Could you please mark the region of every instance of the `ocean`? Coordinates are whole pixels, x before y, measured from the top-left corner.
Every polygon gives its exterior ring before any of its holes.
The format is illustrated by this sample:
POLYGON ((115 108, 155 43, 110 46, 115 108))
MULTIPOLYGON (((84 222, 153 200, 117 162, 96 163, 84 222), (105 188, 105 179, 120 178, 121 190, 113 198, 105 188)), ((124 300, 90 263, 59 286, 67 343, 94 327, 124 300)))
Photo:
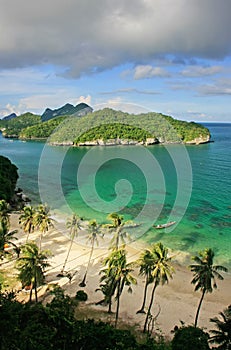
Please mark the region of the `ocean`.
POLYGON ((6 156, 18 167, 19 177, 18 184, 34 204, 42 201, 47 203, 51 208, 53 213, 62 221, 74 211, 87 220, 95 218, 100 223, 107 223, 107 215, 112 212, 118 212, 123 215, 125 220, 131 220, 137 227, 131 227, 129 232, 133 239, 144 241, 150 244, 161 240, 164 244, 175 251, 184 252, 194 255, 205 248, 214 248, 217 263, 231 267, 231 124, 219 123, 211 123, 204 125, 210 129, 213 142, 197 146, 193 145, 156 145, 147 147, 137 146, 127 146, 80 148, 49 146, 43 142, 14 140, 4 139, 0 134, 0 154, 6 156), (171 221, 176 221, 175 225, 163 230, 155 229, 153 225, 162 224, 171 221))

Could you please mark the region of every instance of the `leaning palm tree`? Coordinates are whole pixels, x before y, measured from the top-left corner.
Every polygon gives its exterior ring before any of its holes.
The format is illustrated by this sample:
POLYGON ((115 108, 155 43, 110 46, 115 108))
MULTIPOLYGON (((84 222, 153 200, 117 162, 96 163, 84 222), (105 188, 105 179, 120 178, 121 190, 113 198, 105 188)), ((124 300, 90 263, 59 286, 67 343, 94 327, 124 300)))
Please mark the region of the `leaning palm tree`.
POLYGON ((153 283, 153 287, 150 300, 148 309, 145 320, 143 331, 145 333, 147 329, 148 322, 151 316, 151 310, 153 303, 156 289, 160 284, 163 285, 169 281, 169 277, 171 279, 174 272, 174 268, 171 264, 171 257, 168 256, 168 249, 164 247, 162 243, 160 242, 153 245, 150 251, 154 258, 153 261, 154 265, 153 266, 152 273, 153 283))
POLYGON ((32 206, 26 206, 21 210, 23 211, 19 218, 19 224, 21 224, 24 231, 27 235, 26 240, 27 243, 29 236, 29 234, 33 232, 35 227, 35 208, 32 206))
POLYGON ((17 261, 16 266, 19 271, 18 277, 21 282, 23 287, 30 285, 30 294, 29 301, 33 300, 32 299, 32 293, 33 287, 35 292, 35 301, 38 301, 37 291, 37 287, 42 283, 43 283, 45 278, 44 273, 45 269, 49 266, 48 260, 49 252, 47 251, 40 251, 37 245, 33 241, 25 244, 22 248, 22 254, 17 261))
POLYGON ((4 221, 7 225, 8 227, 9 225, 9 207, 7 202, 3 199, 1 200, 0 201, 0 221, 2 222, 4 221))
POLYGON ((219 313, 220 317, 221 318, 216 317, 209 319, 211 320, 209 321, 214 323, 217 329, 218 330, 213 330, 209 331, 213 334, 210 338, 208 342, 219 345, 215 348, 217 349, 224 350, 230 350, 231 348, 231 305, 229 305, 224 311, 219 313))
POLYGON ((17 239, 15 236, 15 235, 18 231, 17 230, 9 231, 9 228, 7 223, 5 220, 1 220, 3 221, 0 221, 0 258, 2 258, 5 256, 6 252, 6 247, 11 245, 17 253, 18 249, 18 248, 17 245, 12 241, 17 239))
POLYGON ((133 268, 134 264, 127 262, 126 253, 126 249, 117 249, 119 250, 114 250, 104 262, 108 271, 107 273, 108 277, 109 286, 110 282, 114 286, 113 290, 116 295, 116 307, 115 326, 116 328, 118 322, 120 302, 120 298, 123 292, 124 286, 129 286, 128 291, 131 292, 131 284, 136 284, 136 279, 132 275, 133 268))
POLYGON ((148 286, 153 282, 153 278, 152 273, 155 263, 155 256, 151 250, 147 249, 145 249, 141 254, 139 259, 138 259, 137 263, 139 267, 139 275, 144 276, 145 276, 145 284, 144 289, 143 302, 141 308, 136 312, 139 313, 145 313, 145 308, 147 293, 148 286))
POLYGON ((68 250, 67 255, 64 262, 61 272, 62 275, 69 257, 70 252, 74 241, 74 238, 78 236, 78 232, 82 229, 82 223, 83 219, 78 216, 77 214, 73 214, 71 218, 67 220, 66 226, 68 227, 66 228, 70 228, 70 235, 71 241, 68 250))
POLYGON ((49 229, 53 227, 53 220, 50 216, 50 210, 48 206, 46 205, 40 204, 37 208, 34 217, 34 226, 38 228, 41 233, 40 235, 39 246, 40 251, 41 249, 41 245, 42 237, 49 229))
POLYGON ((200 310, 204 297, 207 292, 212 293, 213 289, 217 289, 216 278, 223 281, 223 276, 217 271, 222 271, 227 272, 227 268, 221 265, 213 265, 214 253, 212 249, 206 249, 198 254, 200 256, 192 256, 192 260, 196 262, 196 264, 192 264, 189 266, 194 275, 193 279, 192 279, 191 283, 195 285, 195 291, 200 290, 202 293, 196 313, 194 326, 197 327, 198 319, 200 310), (213 280, 213 285, 212 283, 213 280))
POLYGON ((96 244, 98 244, 98 237, 102 236, 101 230, 101 226, 98 224, 96 220, 91 220, 88 225, 88 231, 89 235, 88 236, 87 241, 91 243, 91 248, 88 262, 85 274, 84 275, 82 282, 78 285, 81 287, 85 287, 86 285, 86 279, 88 271, 93 253, 95 245, 96 244))
POLYGON ((111 231, 114 233, 112 238, 111 241, 111 248, 117 250, 118 250, 121 244, 125 244, 127 238, 129 241, 130 237, 129 235, 126 231, 126 224, 130 223, 129 222, 125 222, 123 216, 122 216, 117 213, 112 213, 108 215, 108 219, 113 223, 104 225, 106 227, 111 231))

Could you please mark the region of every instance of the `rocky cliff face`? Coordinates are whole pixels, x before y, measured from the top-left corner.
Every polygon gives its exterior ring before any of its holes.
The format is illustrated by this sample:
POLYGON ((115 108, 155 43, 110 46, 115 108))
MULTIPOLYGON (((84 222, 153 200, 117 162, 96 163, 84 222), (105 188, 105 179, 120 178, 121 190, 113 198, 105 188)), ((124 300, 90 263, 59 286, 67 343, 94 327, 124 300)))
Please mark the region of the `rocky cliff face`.
POLYGON ((84 103, 81 103, 75 106, 74 106, 71 104, 68 103, 63 106, 57 109, 51 110, 53 109, 48 108, 45 110, 41 117, 42 121, 47 121, 56 117, 64 115, 69 115, 73 116, 80 117, 87 114, 92 112, 93 110, 91 107, 84 103))
POLYGON ((104 140, 100 139, 89 141, 81 142, 76 145, 79 146, 106 146, 125 145, 150 145, 158 143, 158 140, 155 138, 147 138, 147 140, 145 141, 139 141, 127 139, 123 139, 115 138, 117 139, 104 140))
POLYGON ((206 135, 208 136, 201 136, 192 140, 186 142, 186 144, 195 144, 197 145, 210 142, 210 135, 206 135))

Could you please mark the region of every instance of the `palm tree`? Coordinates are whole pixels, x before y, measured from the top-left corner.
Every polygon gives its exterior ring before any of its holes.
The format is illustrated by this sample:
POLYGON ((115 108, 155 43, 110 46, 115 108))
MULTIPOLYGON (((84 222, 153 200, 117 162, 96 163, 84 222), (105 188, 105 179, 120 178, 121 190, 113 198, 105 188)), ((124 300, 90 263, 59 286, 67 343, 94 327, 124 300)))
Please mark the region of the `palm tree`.
POLYGON ((8 227, 9 225, 9 209, 8 204, 5 200, 1 199, 3 200, 0 200, 0 221, 2 222, 4 221, 7 225, 8 227))
POLYGON ((151 250, 150 251, 154 258, 153 261, 154 265, 152 270, 153 286, 149 305, 145 320, 143 331, 145 333, 147 329, 148 321, 150 319, 151 315, 151 310, 153 303, 156 289, 160 284, 163 285, 169 281, 169 277, 171 279, 174 272, 173 266, 170 264, 171 259, 168 255, 168 249, 164 247, 162 243, 160 242, 153 245, 151 250))
POLYGON ((9 231, 8 225, 6 221, 5 220, 1 220, 3 221, 0 221, 0 258, 2 258, 5 254, 6 253, 5 249, 8 245, 12 245, 15 248, 16 252, 18 248, 16 244, 12 242, 12 240, 16 240, 18 238, 14 237, 17 232, 18 232, 17 230, 9 231))
POLYGON ((126 253, 126 249, 117 249, 119 250, 114 250, 104 262, 106 266, 108 271, 107 270, 108 282, 112 281, 110 282, 113 287, 112 291, 113 290, 116 294, 116 302, 117 302, 116 306, 115 327, 117 327, 118 318, 119 316, 120 298, 124 288, 124 286, 129 286, 128 291, 131 292, 131 284, 136 284, 136 279, 132 276, 131 272, 133 271, 133 263, 127 263, 126 253))
POLYGON ((91 248, 88 262, 85 274, 84 275, 82 282, 78 285, 81 287, 85 287, 86 285, 86 279, 88 271, 93 253, 95 245, 96 244, 98 244, 98 236, 102 236, 101 230, 101 226, 98 224, 96 220, 91 220, 88 225, 88 231, 89 235, 88 236, 87 241, 91 243, 91 248))
POLYGON ((223 280, 223 276, 217 271, 222 271, 227 272, 227 268, 223 266, 219 265, 213 265, 214 253, 212 249, 206 249, 198 254, 200 255, 192 257, 192 260, 196 262, 196 264, 192 264, 189 266, 194 275, 193 279, 192 279, 191 283, 195 285, 195 291, 201 290, 202 294, 199 303, 196 314, 194 326, 197 327, 197 325, 200 309, 206 292, 212 293, 213 289, 217 289, 217 286, 215 278, 220 279, 218 280, 223 280), (213 280, 213 285, 212 283, 213 280))
POLYGON ((62 275, 64 271, 66 264, 68 260, 71 249, 73 244, 74 238, 78 236, 78 232, 82 229, 81 223, 82 224, 83 219, 79 217, 78 216, 77 214, 73 214, 71 218, 67 220, 66 226, 68 227, 66 228, 70 228, 70 234, 71 240, 67 254, 61 272, 62 275))
POLYGON ((140 267, 139 271, 139 275, 144 276, 145 276, 145 284, 144 291, 143 302, 141 308, 136 312, 139 313, 145 313, 144 309, 145 309, 146 300, 148 285, 152 283, 153 281, 152 271, 153 271, 155 260, 155 256, 151 250, 147 249, 145 249, 145 250, 141 255, 138 261, 137 262, 139 267, 140 267))
POLYGON ((33 300, 32 299, 32 290, 34 287, 35 295, 35 301, 38 302, 37 291, 37 286, 44 282, 45 277, 44 274, 45 268, 49 266, 49 263, 47 262, 49 253, 48 251, 40 251, 37 245, 33 242, 27 242, 22 248, 22 254, 17 261, 16 266, 19 271, 18 279, 22 282, 23 287, 27 285, 31 286, 30 290, 30 294, 29 301, 33 300))
POLYGON ((33 232, 35 227, 35 211, 34 207, 30 206, 26 206, 22 209, 23 213, 20 215, 19 220, 19 224, 21 224, 24 231, 27 235, 26 242, 28 241, 29 235, 29 234, 33 232))
POLYGON ((217 344, 219 346, 215 348, 217 349, 224 350, 230 350, 231 348, 231 305, 229 305, 224 311, 219 313, 220 317, 221 315, 221 320, 217 317, 211 318, 209 322, 213 322, 216 326, 217 330, 213 330, 209 331, 214 335, 210 337, 209 342, 217 344))
POLYGON ((34 217, 34 224, 40 231, 41 232, 39 244, 39 248, 41 251, 41 243, 42 237, 49 229, 49 228, 53 227, 53 219, 49 216, 50 214, 50 210, 48 206, 42 204, 37 207, 34 217))
POLYGON ((108 215, 108 219, 112 221, 112 224, 108 224, 104 226, 110 229, 109 230, 114 232, 114 234, 111 241, 111 248, 117 250, 118 250, 121 244, 119 243, 125 244, 125 240, 126 238, 128 239, 130 238, 128 233, 126 232, 125 227, 125 225, 129 222, 124 222, 124 220, 123 216, 122 216, 117 213, 112 213, 108 215))

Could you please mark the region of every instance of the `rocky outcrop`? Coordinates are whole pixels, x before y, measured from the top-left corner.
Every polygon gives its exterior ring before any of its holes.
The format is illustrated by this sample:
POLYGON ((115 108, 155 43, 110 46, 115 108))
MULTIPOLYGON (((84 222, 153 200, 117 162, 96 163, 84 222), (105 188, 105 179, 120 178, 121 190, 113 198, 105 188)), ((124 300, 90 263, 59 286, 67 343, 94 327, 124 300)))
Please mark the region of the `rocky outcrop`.
POLYGON ((197 145, 210 142, 210 135, 204 136, 201 135, 201 136, 192 140, 184 142, 187 144, 193 144, 197 145))
POLYGON ((51 110, 53 109, 47 108, 45 110, 41 117, 42 121, 44 122, 59 116, 66 115, 78 117, 80 117, 92 112, 93 110, 90 106, 84 103, 77 104, 76 106, 68 103, 63 106, 57 109, 51 110))
POLYGON ((158 143, 158 140, 155 138, 147 138, 147 140, 145 141, 140 141, 128 139, 123 139, 115 138, 117 139, 113 139, 105 140, 99 139, 90 141, 80 142, 76 145, 79 146, 107 146, 126 145, 124 146, 133 145, 150 145, 158 143))

